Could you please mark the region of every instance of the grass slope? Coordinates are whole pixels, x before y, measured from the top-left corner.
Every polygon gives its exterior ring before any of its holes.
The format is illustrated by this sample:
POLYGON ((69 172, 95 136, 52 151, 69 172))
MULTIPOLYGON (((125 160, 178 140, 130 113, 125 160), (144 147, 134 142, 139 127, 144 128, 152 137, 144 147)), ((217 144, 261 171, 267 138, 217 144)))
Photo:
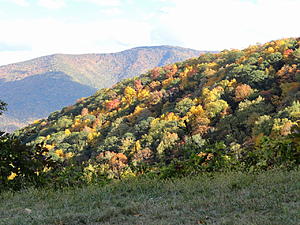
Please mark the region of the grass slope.
POLYGON ((0 195, 0 224, 6 225, 15 224, 21 225, 38 224, 53 224, 60 225, 83 224, 215 224, 260 224, 264 225, 273 224, 283 225, 281 224, 298 225, 300 220, 300 170, 290 171, 274 170, 257 174, 229 173, 213 174, 213 176, 202 175, 169 180, 159 180, 147 178, 138 178, 129 180, 117 181, 103 187, 95 186, 54 191, 50 190, 41 190, 31 189, 17 193, 6 192, 0 195))

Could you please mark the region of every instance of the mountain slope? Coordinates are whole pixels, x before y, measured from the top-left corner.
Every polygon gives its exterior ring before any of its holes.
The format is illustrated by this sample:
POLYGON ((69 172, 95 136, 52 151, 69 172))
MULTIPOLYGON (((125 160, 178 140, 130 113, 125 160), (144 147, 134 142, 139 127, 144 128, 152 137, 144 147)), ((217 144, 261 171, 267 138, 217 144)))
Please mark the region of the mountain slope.
POLYGON ((8 103, 8 111, 0 121, 0 130, 6 128, 10 130, 23 125, 28 121, 32 121, 37 118, 41 118, 46 116, 51 112, 74 103, 76 99, 93 94, 98 88, 109 87, 124 78, 129 78, 144 72, 151 68, 176 62, 199 55, 201 51, 169 46, 155 46, 153 47, 140 47, 116 53, 104 54, 69 55, 59 54, 46 56, 23 62, 0 67, 0 87, 1 99, 8 103))
POLYGON ((169 165, 169 173, 198 169, 208 171, 234 167, 261 168, 265 169, 282 164, 290 166, 300 163, 299 130, 293 131, 299 125, 300 113, 300 39, 291 38, 269 42, 263 45, 252 46, 244 50, 225 50, 216 54, 205 54, 197 58, 154 69, 136 78, 124 80, 111 88, 100 89, 93 96, 83 99, 73 106, 65 107, 59 112, 54 112, 46 119, 41 120, 17 132, 23 142, 34 144, 43 143, 55 159, 63 161, 88 162, 87 170, 110 177, 119 177, 151 171, 156 171, 169 165))

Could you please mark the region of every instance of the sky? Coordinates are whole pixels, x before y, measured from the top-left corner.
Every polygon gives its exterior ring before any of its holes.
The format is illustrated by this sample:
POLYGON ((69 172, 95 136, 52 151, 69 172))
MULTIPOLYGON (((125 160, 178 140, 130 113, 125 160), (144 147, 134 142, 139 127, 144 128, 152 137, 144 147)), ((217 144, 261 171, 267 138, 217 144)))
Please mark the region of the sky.
POLYGON ((127 49, 140 46, 172 45, 201 50, 241 49, 257 43, 262 43, 272 40, 288 37, 300 37, 299 25, 300 19, 300 0, 0 0, 0 65, 22 61, 45 55, 58 53, 73 54, 118 52, 127 49))

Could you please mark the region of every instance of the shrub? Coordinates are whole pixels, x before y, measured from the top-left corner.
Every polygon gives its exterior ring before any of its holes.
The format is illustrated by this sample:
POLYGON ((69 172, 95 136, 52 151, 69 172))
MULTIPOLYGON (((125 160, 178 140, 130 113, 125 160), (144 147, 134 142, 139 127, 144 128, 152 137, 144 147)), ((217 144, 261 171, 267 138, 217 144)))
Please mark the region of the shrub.
POLYGON ((46 180, 46 169, 49 168, 54 167, 55 164, 50 157, 46 156, 48 150, 40 145, 33 147, 27 146, 23 144, 16 138, 10 135, 6 134, 1 136, 0 139, 0 189, 19 189, 30 183, 38 186, 43 184, 46 180))

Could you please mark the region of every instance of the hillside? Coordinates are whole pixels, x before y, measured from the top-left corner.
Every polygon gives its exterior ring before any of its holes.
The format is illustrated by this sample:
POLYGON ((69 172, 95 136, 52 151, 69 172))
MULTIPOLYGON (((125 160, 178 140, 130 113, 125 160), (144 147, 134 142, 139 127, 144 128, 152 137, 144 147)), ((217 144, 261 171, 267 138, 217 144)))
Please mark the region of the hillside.
POLYGON ((208 53, 196 58, 161 67, 157 67, 138 77, 121 81, 111 88, 100 89, 93 96, 80 100, 75 104, 53 113, 46 119, 41 120, 16 132, 24 143, 43 144, 54 159, 73 164, 85 162, 84 174, 90 179, 96 174, 113 178, 118 178, 152 171, 159 171, 168 175, 175 173, 192 173, 196 170, 203 171, 222 170, 226 168, 256 168, 265 169, 283 165, 291 167, 300 163, 299 131, 297 127, 300 117, 300 39, 291 38, 274 41, 261 45, 252 46, 243 50, 227 50, 214 54, 208 53))
POLYGON ((202 52, 195 50, 169 46, 154 46, 152 47, 139 47, 116 53, 104 54, 69 55, 59 54, 46 56, 19 63, 12 64, 0 67, 0 87, 1 99, 8 103, 8 110, 0 120, 0 130, 5 130, 10 131, 23 126, 30 121, 40 118, 46 117, 49 113, 59 109, 67 105, 73 104, 79 98, 92 95, 99 88, 109 87, 122 79, 129 78, 145 72, 149 69, 157 66, 161 66, 197 56, 202 52))

